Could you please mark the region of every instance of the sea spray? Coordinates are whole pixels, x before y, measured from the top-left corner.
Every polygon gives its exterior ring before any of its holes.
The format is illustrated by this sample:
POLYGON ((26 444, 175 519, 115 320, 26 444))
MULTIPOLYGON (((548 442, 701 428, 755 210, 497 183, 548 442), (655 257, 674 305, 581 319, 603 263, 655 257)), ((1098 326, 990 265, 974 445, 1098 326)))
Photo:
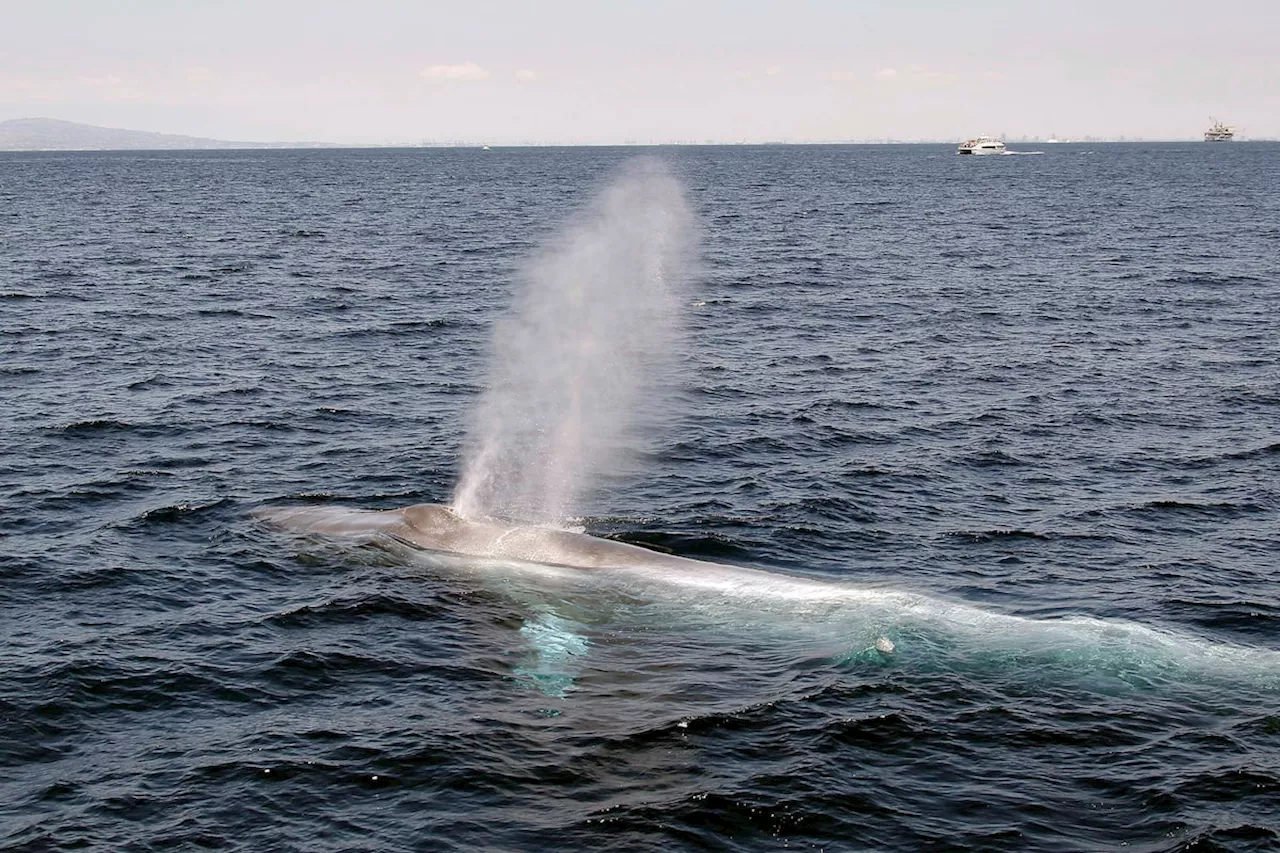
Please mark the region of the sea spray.
POLYGON ((453 500, 454 509, 464 517, 499 516, 537 523, 559 523, 575 511, 597 473, 610 468, 652 411, 652 393, 668 362, 677 337, 679 294, 690 267, 694 243, 694 221, 679 183, 659 162, 646 158, 627 162, 612 181, 531 264, 518 284, 510 313, 495 324, 488 380, 472 423, 462 475, 453 500))

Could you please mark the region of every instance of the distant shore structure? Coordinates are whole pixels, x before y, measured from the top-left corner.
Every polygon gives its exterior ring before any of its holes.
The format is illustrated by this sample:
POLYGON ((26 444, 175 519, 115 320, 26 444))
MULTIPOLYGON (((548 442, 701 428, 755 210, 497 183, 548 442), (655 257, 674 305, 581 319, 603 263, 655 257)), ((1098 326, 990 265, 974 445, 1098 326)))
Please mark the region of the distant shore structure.
POLYGON ((1211 118, 1213 125, 1204 133, 1204 141, 1209 142, 1224 142, 1231 141, 1234 136, 1234 130, 1220 121, 1211 118))

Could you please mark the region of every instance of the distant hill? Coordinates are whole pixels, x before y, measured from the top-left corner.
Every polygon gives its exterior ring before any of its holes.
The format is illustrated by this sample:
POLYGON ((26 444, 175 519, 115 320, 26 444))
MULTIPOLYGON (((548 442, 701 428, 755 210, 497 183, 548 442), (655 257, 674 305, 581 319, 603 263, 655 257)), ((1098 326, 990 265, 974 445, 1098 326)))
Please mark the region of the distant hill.
POLYGON ((324 144, 312 143, 267 143, 228 141, 178 135, 110 128, 46 118, 24 118, 0 122, 0 150, 155 150, 332 147, 324 144))

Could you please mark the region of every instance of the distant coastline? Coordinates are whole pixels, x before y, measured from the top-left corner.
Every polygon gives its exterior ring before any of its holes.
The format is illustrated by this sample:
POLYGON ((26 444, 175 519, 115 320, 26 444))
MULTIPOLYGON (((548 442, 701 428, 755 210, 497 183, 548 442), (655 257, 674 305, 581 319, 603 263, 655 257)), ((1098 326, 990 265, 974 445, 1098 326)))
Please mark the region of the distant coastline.
POLYGON ((220 140, 182 135, 112 128, 48 118, 22 118, 0 122, 0 151, 74 151, 133 150, 206 150, 316 148, 342 147, 323 143, 297 142, 272 143, 220 140))

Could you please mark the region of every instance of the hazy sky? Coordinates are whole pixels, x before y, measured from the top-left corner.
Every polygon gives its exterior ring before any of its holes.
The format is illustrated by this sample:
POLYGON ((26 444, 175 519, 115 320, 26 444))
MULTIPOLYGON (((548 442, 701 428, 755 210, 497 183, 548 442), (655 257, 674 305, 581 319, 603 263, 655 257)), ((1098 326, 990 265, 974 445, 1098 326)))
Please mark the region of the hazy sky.
POLYGON ((958 139, 985 131, 1016 136, 1193 138, 1207 127, 1211 115, 1237 126, 1243 137, 1280 138, 1280 0, 1087 0, 1012 2, 1001 0, 823 0, 779 2, 580 2, 576 0, 440 2, 285 0, 134 0, 0 0, 0 119, 42 116, 113 126, 241 140, 567 142, 718 140, 958 139))

